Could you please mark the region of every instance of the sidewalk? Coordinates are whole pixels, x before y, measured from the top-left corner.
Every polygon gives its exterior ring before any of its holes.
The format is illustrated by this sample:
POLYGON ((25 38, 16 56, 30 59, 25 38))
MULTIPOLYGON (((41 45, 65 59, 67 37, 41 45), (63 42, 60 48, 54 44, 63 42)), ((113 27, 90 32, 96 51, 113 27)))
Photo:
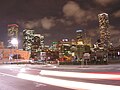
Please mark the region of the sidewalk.
MULTIPOLYGON (((35 64, 36 65, 32 64, 17 64, 20 65, 27 66, 35 68, 39 68, 48 69, 98 69, 111 68, 120 68, 120 63, 118 63, 116 64, 101 65, 59 65, 58 67, 58 64, 53 64, 41 65, 37 65, 35 64)), ((5 62, 7 62, 8 65, 8 62, 11 62, 7 60, 9 59, 4 59, 6 60, 1 61, 0 60, 0 64, 3 64, 3 61, 4 61, 4 64, 7 64, 5 62)), ((15 62, 19 62, 19 60, 15 60, 15 62)), ((27 61, 25 60, 24 60, 25 62, 27 61)), ((14 64, 9 64, 12 65, 14 64)))
POLYGON ((31 64, 27 65, 27 66, 35 68, 39 68, 48 69, 84 69, 82 68, 87 69, 91 69, 89 68, 94 69, 98 69, 111 68, 120 68, 120 64, 116 64, 102 65, 59 65, 59 66, 55 64, 53 65, 54 64, 40 65, 29 65, 31 64))

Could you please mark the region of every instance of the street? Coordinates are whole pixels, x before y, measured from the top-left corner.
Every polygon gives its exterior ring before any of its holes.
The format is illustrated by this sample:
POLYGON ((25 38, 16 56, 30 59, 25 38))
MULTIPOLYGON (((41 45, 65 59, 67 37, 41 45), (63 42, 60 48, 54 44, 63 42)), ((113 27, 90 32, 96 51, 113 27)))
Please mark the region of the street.
POLYGON ((120 65, 98 65, 90 66, 81 68, 80 66, 62 66, 58 67, 53 65, 45 65, 47 66, 41 65, 12 65, 8 64, 10 65, 0 65, 0 90, 40 90, 120 90, 120 65))

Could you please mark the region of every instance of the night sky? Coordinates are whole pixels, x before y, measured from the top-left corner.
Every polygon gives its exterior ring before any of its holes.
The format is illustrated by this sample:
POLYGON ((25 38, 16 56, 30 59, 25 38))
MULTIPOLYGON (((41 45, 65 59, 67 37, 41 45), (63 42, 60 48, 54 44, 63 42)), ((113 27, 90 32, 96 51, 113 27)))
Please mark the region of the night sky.
POLYGON ((15 23, 19 25, 19 44, 21 48, 22 38, 21 40, 22 34, 22 30, 26 29, 24 28, 34 29, 35 31, 35 33, 40 33, 40 34, 45 36, 45 44, 49 45, 54 41, 58 41, 64 38, 66 38, 71 39, 76 37, 76 30, 81 29, 82 29, 84 33, 86 33, 87 36, 91 37, 93 42, 97 41, 97 40, 99 36, 99 31, 98 14, 103 13, 108 13, 109 17, 109 22, 110 24, 109 29, 111 33, 111 41, 115 46, 120 45, 120 0, 0 0, 0 30, 1 34, 0 37, 0 41, 4 41, 6 47, 7 43, 7 38, 8 40, 7 33, 7 25, 9 24, 13 24, 15 23))

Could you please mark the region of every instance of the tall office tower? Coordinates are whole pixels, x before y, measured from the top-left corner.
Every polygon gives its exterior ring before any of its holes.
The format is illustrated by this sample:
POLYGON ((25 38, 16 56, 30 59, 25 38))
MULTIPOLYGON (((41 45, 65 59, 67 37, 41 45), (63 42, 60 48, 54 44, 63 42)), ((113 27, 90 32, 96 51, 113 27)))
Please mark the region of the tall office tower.
POLYGON ((40 34, 34 34, 32 46, 34 48, 38 51, 42 51, 44 48, 44 36, 43 36, 40 34))
POLYGON ((9 24, 8 27, 8 39, 9 37, 8 42, 8 48, 18 48, 18 30, 19 26, 16 24, 9 24))
POLYGON ((31 52, 33 39, 34 37, 34 30, 30 30, 26 29, 24 30, 23 31, 23 50, 25 50, 31 52))
POLYGON ((77 52, 76 52, 78 60, 81 60, 83 56, 84 49, 84 45, 83 34, 83 30, 78 30, 76 31, 77 35, 77 43, 76 48, 77 46, 77 52))
POLYGON ((41 35, 40 38, 41 41, 40 42, 41 46, 40 47, 41 50, 43 50, 45 46, 44 43, 44 39, 45 37, 41 35))
POLYGON ((33 40, 31 48, 31 56, 32 58, 39 57, 40 53, 41 49, 40 51, 41 42, 41 38, 40 40, 41 35, 39 34, 34 34, 33 39, 33 40))
POLYGON ((84 41, 83 40, 83 30, 78 30, 76 31, 77 35, 77 44, 82 45, 83 45, 84 41))
POLYGON ((103 48, 108 48, 110 44, 110 33, 108 29, 109 25, 109 23, 108 14, 106 13, 100 13, 102 14, 98 14, 99 23, 100 35, 100 39, 101 45, 99 45, 103 48))

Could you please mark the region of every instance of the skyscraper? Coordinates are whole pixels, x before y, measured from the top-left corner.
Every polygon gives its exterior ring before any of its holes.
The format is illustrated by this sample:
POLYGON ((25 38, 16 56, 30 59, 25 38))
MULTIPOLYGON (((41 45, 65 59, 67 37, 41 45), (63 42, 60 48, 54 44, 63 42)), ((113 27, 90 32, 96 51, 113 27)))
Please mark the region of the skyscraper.
POLYGON ((8 48, 18 48, 18 32, 19 28, 18 30, 19 26, 16 24, 9 24, 8 27, 8 39, 9 37, 8 42, 8 48))
POLYGON ((108 29, 109 25, 109 21, 108 14, 106 13, 100 13, 102 14, 98 14, 99 24, 100 33, 100 37, 101 47, 106 48, 108 48, 110 44, 110 33, 108 29))
POLYGON ((34 37, 34 30, 30 30, 27 29, 23 30, 23 50, 31 52, 33 39, 34 37))

